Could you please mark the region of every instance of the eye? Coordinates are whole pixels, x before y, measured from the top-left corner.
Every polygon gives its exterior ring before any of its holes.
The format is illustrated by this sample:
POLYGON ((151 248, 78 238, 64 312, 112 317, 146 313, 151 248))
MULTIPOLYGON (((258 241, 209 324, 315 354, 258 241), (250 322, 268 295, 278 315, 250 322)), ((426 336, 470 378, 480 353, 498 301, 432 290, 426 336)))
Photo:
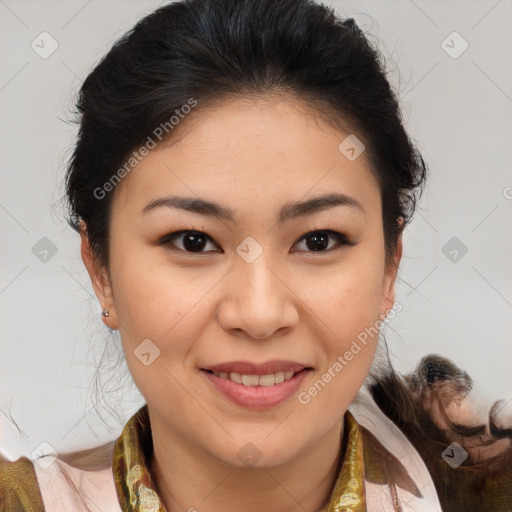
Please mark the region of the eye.
MULTIPOLYGON (((333 239, 341 246, 347 245, 350 246, 356 245, 343 234, 332 230, 326 229, 328 230, 320 230, 312 231, 304 235, 299 239, 298 243, 304 241, 305 241, 305 246, 310 250, 306 252, 328 252, 333 250, 333 247, 329 247, 329 239, 333 239)), ((338 248, 335 245, 334 249, 338 248)))
POLYGON ((172 242, 173 246, 175 240, 182 240, 181 246, 177 249, 187 252, 198 253, 210 251, 203 251, 204 247, 210 242, 214 247, 216 247, 211 238, 203 232, 192 230, 182 230, 166 235, 158 241, 161 245, 166 245, 172 242))
MULTIPOLYGON (((181 230, 164 236, 159 240, 159 244, 166 245, 170 244, 176 246, 177 249, 185 252, 196 253, 211 252, 211 250, 204 250, 210 242, 214 252, 218 247, 209 236, 200 231, 192 230, 181 230)), ((295 245, 305 241, 306 252, 328 252, 334 249, 329 244, 329 239, 334 240, 338 243, 338 246, 352 246, 356 244, 349 240, 346 235, 332 230, 327 229, 325 230, 316 230, 305 234, 297 241, 295 245)))

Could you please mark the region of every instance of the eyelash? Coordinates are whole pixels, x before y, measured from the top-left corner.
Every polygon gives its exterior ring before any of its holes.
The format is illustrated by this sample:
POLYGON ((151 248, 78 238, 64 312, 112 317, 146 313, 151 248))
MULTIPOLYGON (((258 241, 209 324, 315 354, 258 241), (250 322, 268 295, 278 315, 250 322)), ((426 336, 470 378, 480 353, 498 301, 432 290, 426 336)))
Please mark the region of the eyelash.
MULTIPOLYGON (((344 246, 352 246, 357 245, 349 239, 345 234, 329 229, 315 229, 304 234, 296 241, 294 245, 316 234, 325 234, 332 238, 336 239, 339 245, 324 250, 314 251, 307 250, 304 252, 315 254, 329 253, 336 249, 340 249, 344 246)), ((173 241, 178 238, 191 233, 205 237, 208 241, 218 245, 206 233, 193 229, 186 229, 173 232, 166 235, 159 239, 158 243, 162 245, 169 245, 173 241)), ((175 250, 189 254, 205 254, 212 251, 196 251, 198 252, 188 251, 174 246, 174 250, 175 250)))

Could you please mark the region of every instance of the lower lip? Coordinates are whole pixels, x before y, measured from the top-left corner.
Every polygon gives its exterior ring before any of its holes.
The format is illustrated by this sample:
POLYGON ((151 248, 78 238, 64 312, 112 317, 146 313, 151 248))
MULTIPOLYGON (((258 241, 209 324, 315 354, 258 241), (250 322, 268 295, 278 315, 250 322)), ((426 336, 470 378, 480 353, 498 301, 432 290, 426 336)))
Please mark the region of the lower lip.
POLYGON ((220 393, 233 402, 249 409, 264 409, 276 406, 282 403, 295 393, 309 372, 309 369, 305 369, 295 374, 291 379, 272 386, 247 386, 233 382, 229 379, 218 377, 206 370, 201 370, 220 393))

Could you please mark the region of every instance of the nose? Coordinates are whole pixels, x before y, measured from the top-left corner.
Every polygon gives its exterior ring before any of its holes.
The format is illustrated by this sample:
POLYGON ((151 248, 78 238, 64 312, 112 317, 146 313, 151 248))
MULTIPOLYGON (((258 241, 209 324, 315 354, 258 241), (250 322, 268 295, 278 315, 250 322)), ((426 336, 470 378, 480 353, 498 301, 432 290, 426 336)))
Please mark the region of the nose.
POLYGON ((232 335, 261 340, 275 336, 276 334, 283 335, 294 329, 298 323, 299 315, 297 308, 298 299, 288 276, 276 269, 271 268, 269 261, 264 258, 264 253, 255 261, 249 264, 242 259, 238 260, 224 282, 223 294, 218 309, 218 320, 221 328, 232 335))

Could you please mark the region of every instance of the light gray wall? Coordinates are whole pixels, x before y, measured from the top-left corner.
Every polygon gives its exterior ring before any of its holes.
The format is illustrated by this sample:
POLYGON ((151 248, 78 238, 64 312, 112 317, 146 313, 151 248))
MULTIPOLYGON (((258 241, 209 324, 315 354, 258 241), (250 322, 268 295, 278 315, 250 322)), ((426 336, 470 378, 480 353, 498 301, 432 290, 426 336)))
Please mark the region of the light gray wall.
MULTIPOLYGON (((436 352, 451 358, 474 378, 476 390, 485 398, 512 398, 512 282, 512 146, 510 139, 512 120, 511 1, 465 1, 376 0, 364 2, 330 2, 343 16, 354 16, 363 29, 373 34, 387 57, 391 78, 401 94, 406 125, 428 161, 432 177, 412 225, 408 228, 396 297, 405 308, 390 324, 386 336, 397 369, 410 371, 424 354, 436 352), (445 249, 451 238, 467 247, 467 253, 455 262, 445 255, 452 247, 445 249)), ((118 387, 119 393, 106 398, 120 412, 117 420, 101 407, 99 411, 111 428, 107 428, 93 405, 90 383, 94 368, 106 346, 115 353, 116 337, 109 336, 100 319, 99 308, 79 253, 79 236, 65 225, 59 202, 66 159, 69 155, 77 127, 65 123, 80 84, 95 63, 128 28, 162 2, 149 1, 50 1, 6 0, 0 2, 0 55, 1 168, 0 211, 1 240, 0 297, 2 332, 0 343, 0 408, 15 419, 23 434, 0 414, 0 449, 11 458, 30 453, 44 440, 60 451, 96 445, 118 436, 124 423, 144 402, 129 378, 122 381, 123 364, 114 362, 121 380, 109 383, 107 390, 118 387), (40 33, 47 31, 58 44, 56 51, 44 59, 31 47, 33 40, 39 52, 51 50, 51 40, 40 33), (34 253, 49 248, 46 263, 34 253)))

